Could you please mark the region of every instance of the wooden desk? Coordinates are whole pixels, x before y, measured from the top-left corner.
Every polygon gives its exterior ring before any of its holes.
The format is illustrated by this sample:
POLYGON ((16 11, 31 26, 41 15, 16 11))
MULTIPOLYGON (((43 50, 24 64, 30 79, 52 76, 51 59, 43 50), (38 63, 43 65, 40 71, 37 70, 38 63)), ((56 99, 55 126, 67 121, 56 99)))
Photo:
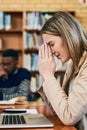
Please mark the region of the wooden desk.
MULTIPOLYGON (((11 130, 77 130, 72 126, 64 126, 58 118, 59 117, 55 116, 54 115, 52 112, 49 107, 45 106, 46 105, 42 102, 29 102, 31 103, 27 103, 24 105, 14 105, 14 108, 18 109, 22 108, 23 109, 28 108, 26 109, 32 108, 36 108, 39 113, 41 113, 45 114, 47 118, 48 118, 54 123, 54 127, 52 128, 34 128, 36 129, 32 128, 33 129, 29 128, 24 128, 14 129, 10 129, 11 130)), ((4 130, 10 130, 8 129, 6 128, 7 129, 2 129, 4 130)))

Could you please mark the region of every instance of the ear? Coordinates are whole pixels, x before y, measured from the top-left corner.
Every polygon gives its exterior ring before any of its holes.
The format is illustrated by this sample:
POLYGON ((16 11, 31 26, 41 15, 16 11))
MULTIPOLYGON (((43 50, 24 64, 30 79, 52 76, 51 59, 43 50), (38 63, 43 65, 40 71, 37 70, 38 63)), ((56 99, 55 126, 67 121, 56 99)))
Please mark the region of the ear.
POLYGON ((20 63, 18 62, 20 61, 16 60, 16 64, 20 63))
POLYGON ((18 65, 19 61, 17 60, 15 60, 15 64, 18 65))

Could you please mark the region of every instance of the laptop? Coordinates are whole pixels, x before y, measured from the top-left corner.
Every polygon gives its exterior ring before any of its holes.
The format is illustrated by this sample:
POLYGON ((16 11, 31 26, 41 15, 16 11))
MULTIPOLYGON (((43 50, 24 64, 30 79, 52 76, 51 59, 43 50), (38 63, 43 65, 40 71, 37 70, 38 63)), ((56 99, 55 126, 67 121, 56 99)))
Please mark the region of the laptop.
POLYGON ((46 115, 41 114, 37 114, 23 113, 3 113, 5 114, 0 114, 0 128, 40 128, 40 127, 44 128, 48 127, 52 127, 55 125, 46 117, 44 116, 46 115))

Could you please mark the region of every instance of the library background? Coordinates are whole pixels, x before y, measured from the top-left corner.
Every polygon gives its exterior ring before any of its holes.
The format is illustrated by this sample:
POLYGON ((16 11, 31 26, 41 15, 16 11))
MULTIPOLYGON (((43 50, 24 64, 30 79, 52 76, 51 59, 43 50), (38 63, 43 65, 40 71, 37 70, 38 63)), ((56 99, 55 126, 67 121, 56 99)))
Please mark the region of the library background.
MULTIPOLYGON (((43 40, 40 34, 40 30, 42 26, 45 22, 48 19, 55 13, 58 11, 67 11, 71 13, 73 15, 78 18, 85 28, 86 30, 87 28, 87 2, 82 0, 65 0, 61 1, 59 0, 55 0, 55 4, 53 0, 45 0, 39 1, 41 0, 36 1, 20 0, 22 1, 8 0, 4 0, 2 1, 0 0, 0 68, 1 66, 1 55, 4 49, 12 48, 18 51, 19 53, 19 65, 17 66, 27 68, 32 73, 31 84, 31 92, 36 96, 35 100, 40 96, 36 93, 36 89, 38 88, 40 82, 40 78, 38 70, 38 49, 43 42, 43 40)), ((63 65, 59 60, 55 59, 58 64, 58 65, 56 68, 56 70, 55 75, 58 80, 62 81, 63 76, 67 66, 67 64, 63 65)))

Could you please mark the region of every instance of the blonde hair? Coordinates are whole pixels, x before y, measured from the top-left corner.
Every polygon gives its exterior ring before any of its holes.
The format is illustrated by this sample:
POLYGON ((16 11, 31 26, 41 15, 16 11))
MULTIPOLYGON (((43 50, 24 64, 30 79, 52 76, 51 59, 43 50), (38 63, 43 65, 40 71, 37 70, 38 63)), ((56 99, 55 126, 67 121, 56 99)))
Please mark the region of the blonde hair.
POLYGON ((87 50, 87 33, 83 28, 79 21, 73 16, 70 13, 61 11, 62 12, 58 12, 55 14, 49 19, 47 21, 43 26, 41 30, 42 35, 44 33, 52 34, 53 35, 57 35, 63 38, 65 41, 67 45, 70 55, 71 58, 75 66, 78 66, 78 64, 84 50, 87 50))

